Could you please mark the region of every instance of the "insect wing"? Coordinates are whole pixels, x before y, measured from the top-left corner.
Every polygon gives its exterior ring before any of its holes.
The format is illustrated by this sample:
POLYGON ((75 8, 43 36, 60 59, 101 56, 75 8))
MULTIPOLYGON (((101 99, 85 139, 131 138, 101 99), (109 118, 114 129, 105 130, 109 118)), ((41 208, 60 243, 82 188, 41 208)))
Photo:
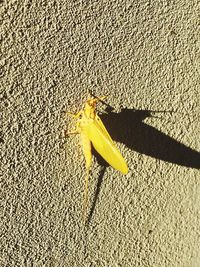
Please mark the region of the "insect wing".
POLYGON ((96 151, 114 168, 118 170, 124 174, 126 174, 128 171, 127 165, 123 157, 116 146, 115 145, 113 141, 100 118, 96 116, 92 123, 87 124, 87 126, 85 126, 85 132, 92 143, 96 151))

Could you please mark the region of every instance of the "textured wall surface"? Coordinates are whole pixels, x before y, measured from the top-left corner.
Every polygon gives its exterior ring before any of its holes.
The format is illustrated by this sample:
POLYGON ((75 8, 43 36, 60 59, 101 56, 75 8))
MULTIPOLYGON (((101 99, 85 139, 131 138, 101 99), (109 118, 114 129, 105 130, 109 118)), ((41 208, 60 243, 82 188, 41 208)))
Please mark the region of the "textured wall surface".
POLYGON ((1 101, 0 112, 0 165, 0 267, 32 266, 37 267, 91 266, 180 267, 200 267, 200 148, 199 134, 200 98, 200 57, 199 2, 194 0, 160 1, 134 0, 71 1, 1 0, 0 4, 1 38, 0 79, 1 101), (114 109, 109 109, 100 104, 98 109, 106 126, 129 164, 129 174, 122 175, 111 167, 107 167, 99 158, 94 156, 90 180, 90 199, 88 213, 88 225, 84 227, 82 219, 82 208, 85 170, 83 158, 78 136, 64 138, 63 129, 73 127, 73 122, 64 115, 66 111, 77 112, 87 98, 88 88, 96 95, 109 94, 107 101, 114 109))

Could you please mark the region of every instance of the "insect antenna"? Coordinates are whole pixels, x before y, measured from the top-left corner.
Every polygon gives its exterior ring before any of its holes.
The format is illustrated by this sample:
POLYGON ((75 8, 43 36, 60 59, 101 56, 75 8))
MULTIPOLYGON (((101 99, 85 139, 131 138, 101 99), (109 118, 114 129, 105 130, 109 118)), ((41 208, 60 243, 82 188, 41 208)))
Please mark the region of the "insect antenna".
POLYGON ((95 98, 99 100, 98 101, 105 105, 106 106, 106 110, 108 113, 113 111, 114 109, 114 108, 103 100, 103 99, 107 98, 107 96, 101 97, 99 97, 93 94, 91 90, 89 90, 89 92, 90 96, 95 98))

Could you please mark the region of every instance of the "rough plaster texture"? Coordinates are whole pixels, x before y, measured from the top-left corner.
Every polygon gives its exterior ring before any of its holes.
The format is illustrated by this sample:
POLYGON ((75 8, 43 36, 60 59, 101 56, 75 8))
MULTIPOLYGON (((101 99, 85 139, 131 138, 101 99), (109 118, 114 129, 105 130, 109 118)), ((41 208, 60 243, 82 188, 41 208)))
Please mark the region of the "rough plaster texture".
POLYGON ((196 267, 200 267, 200 173, 199 108, 200 40, 199 21, 200 7, 198 1, 191 0, 163 1, 108 1, 53 1, 28 1, 6 0, 0 2, 1 19, 1 114, 1 129, 0 144, 1 148, 0 211, 0 267, 29 266, 38 267, 75 266, 196 267), (78 141, 78 137, 64 139, 62 134, 66 124, 72 126, 63 113, 68 110, 75 112, 81 108, 81 104, 87 97, 87 89, 93 90, 96 95, 109 94, 108 102, 114 109, 105 114, 105 106, 100 105, 99 110, 106 125, 127 160, 129 167, 128 175, 124 176, 94 157, 90 183, 90 197, 89 222, 85 229, 81 218, 85 170, 84 161, 78 141))

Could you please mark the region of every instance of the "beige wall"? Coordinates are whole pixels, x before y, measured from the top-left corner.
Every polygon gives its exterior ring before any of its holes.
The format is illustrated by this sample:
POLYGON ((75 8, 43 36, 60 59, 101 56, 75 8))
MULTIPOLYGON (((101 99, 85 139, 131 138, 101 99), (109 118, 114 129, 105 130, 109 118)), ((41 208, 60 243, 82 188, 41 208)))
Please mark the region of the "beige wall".
MULTIPOLYGON (((200 156, 196 151, 200 151, 199 132, 199 82, 200 66, 199 49, 200 45, 199 18, 199 9, 197 1, 107 1, 52 1, 5 1, 1 1, 1 59, 0 63, 1 113, 1 130, 0 134, 1 158, 0 266, 37 266, 76 266, 185 267, 200 267, 200 224, 199 220, 200 196, 200 156), (102 117, 111 135, 116 141, 129 166, 129 173, 125 176, 94 158, 90 181, 89 224, 84 229, 82 219, 82 208, 85 170, 83 158, 77 135, 67 139, 63 139, 63 131, 67 123, 69 130, 74 124, 65 118, 65 111, 75 112, 82 107, 81 103, 87 99, 88 89, 92 90, 95 95, 110 94, 107 102, 115 109, 102 117)), ((105 105, 99 105, 99 112, 105 112, 105 105)))

